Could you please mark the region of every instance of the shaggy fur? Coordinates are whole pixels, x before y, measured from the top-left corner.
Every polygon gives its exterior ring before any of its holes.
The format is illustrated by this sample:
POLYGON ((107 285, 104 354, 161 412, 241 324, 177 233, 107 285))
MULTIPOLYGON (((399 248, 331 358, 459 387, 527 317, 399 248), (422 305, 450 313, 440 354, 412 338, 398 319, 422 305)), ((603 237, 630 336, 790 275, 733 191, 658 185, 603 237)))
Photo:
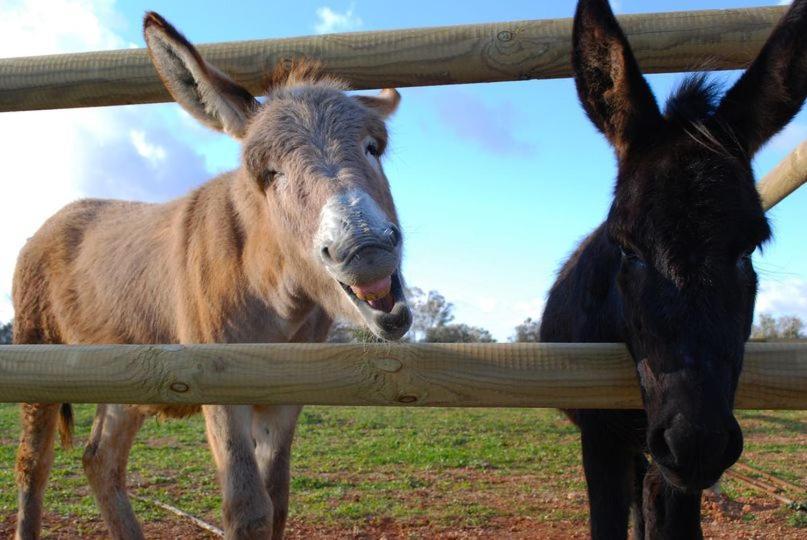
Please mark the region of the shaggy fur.
MULTIPOLYGON (((357 99, 344 94, 345 84, 322 74, 313 63, 301 63, 276 73, 263 106, 246 91, 206 62, 184 38, 157 14, 148 14, 144 29, 153 59, 168 88, 189 112, 206 124, 243 140, 243 166, 212 180, 182 198, 163 204, 83 199, 64 208, 45 223, 20 252, 14 280, 15 343, 122 344, 324 341, 334 315, 365 324, 353 303, 316 257, 314 241, 323 205, 336 194, 353 188, 368 194, 395 224, 396 212, 383 170, 367 158, 360 142, 370 136, 382 153, 387 140, 383 119, 397 106, 397 92, 357 99)), ((290 445, 300 407, 204 406, 207 431, 224 491, 224 520, 228 538, 281 538, 287 513, 290 445)), ((113 538, 140 538, 142 534, 126 495, 125 466, 133 440, 146 415, 184 416, 198 411, 199 407, 100 405, 84 456, 84 467, 113 538)), ((23 431, 17 462, 20 503, 17 538, 36 538, 39 534, 43 489, 53 457, 53 441, 60 405, 23 405, 23 431)), ((63 431, 67 439, 69 407, 63 407, 63 431)))
POLYGON ((750 161, 757 149, 796 115, 807 94, 807 0, 796 0, 748 70, 718 104, 716 88, 703 77, 689 77, 668 102, 662 115, 606 0, 580 0, 574 20, 573 61, 577 88, 584 110, 616 150, 619 168, 613 202, 607 220, 585 239, 563 267, 549 295, 543 318, 540 340, 550 342, 626 342, 634 359, 645 411, 567 410, 581 430, 582 453, 588 488, 592 536, 596 539, 625 538, 632 507, 636 538, 700 538, 700 496, 742 452, 742 434, 731 410, 751 324, 758 281, 749 254, 771 236, 755 187, 750 161))

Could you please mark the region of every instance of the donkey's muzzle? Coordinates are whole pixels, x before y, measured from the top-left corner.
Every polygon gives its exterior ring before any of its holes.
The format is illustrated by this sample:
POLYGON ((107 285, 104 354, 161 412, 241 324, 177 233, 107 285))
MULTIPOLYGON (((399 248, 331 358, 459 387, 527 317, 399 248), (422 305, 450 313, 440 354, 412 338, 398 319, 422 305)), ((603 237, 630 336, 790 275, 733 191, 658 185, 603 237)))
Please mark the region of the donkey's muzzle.
POLYGON ((395 272, 400 264, 400 256, 398 252, 377 244, 373 244, 366 246, 361 246, 340 261, 335 259, 329 259, 323 248, 323 260, 332 272, 340 281, 349 285, 358 285, 376 282, 389 276, 395 272))
POLYGON ((397 225, 390 223, 380 230, 371 230, 368 226, 365 230, 355 231, 346 231, 343 235, 328 242, 324 242, 320 248, 321 257, 326 266, 343 282, 350 285, 356 285, 376 282, 389 276, 397 270, 400 263, 400 249, 401 235, 397 225))
POLYGON ((741 430, 733 415, 729 415, 720 422, 698 423, 689 420, 683 414, 677 413, 670 421, 651 427, 648 433, 648 446, 655 463, 660 467, 668 481, 678 488, 689 491, 701 490, 713 485, 727 468, 734 464, 742 453, 743 439, 741 430))

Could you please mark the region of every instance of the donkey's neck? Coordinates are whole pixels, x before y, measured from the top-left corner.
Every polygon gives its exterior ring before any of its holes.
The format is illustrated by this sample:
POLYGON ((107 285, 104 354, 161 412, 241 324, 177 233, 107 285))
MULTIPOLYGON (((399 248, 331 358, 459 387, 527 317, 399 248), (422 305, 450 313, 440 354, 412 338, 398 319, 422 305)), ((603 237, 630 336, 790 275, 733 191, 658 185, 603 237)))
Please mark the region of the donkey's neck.
POLYGON ((233 174, 229 191, 238 220, 245 233, 245 239, 242 257, 243 270, 251 292, 264 303, 282 322, 286 334, 290 337, 297 332, 316 304, 304 291, 301 283, 299 266, 294 259, 294 250, 283 243, 288 241, 287 236, 278 231, 268 215, 264 199, 265 195, 256 187, 254 182, 242 168, 233 174))
POLYGON ((243 171, 237 170, 211 181, 188 197, 181 224, 184 230, 185 275, 188 279, 185 286, 186 308, 180 320, 181 326, 195 335, 187 336, 190 340, 213 341, 247 341, 256 342, 289 341, 297 332, 317 305, 301 289, 290 257, 284 249, 277 231, 273 231, 258 189, 251 184, 243 171))

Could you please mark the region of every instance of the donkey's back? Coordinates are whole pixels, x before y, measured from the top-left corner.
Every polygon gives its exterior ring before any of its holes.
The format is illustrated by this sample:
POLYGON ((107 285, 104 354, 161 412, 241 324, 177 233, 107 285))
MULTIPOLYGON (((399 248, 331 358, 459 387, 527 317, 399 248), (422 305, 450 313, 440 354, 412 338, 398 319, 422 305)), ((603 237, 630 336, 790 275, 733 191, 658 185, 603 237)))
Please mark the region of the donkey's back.
POLYGON ((86 199, 68 205, 48 220, 27 243, 20 253, 14 277, 13 298, 15 310, 14 343, 113 343, 136 342, 145 343, 168 342, 173 337, 171 304, 168 300, 171 289, 169 247, 171 226, 177 202, 164 205, 93 199, 86 199))

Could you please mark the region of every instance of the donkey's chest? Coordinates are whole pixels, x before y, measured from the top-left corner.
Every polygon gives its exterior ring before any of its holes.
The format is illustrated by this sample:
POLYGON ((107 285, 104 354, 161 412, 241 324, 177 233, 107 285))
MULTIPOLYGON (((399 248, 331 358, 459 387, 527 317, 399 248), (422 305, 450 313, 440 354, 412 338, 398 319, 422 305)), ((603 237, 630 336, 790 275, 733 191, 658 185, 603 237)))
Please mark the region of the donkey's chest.
POLYGON ((308 302, 304 305, 284 304, 278 307, 254 297, 250 297, 240 302, 224 307, 216 313, 210 313, 211 317, 202 318, 191 328, 187 329, 190 335, 197 334, 191 341, 231 343, 278 343, 317 340, 315 335, 305 329, 322 318, 321 309, 315 304, 308 302), (301 334, 310 335, 312 337, 300 339, 301 334))
POLYGON ((268 307, 251 306, 240 311, 228 313, 220 322, 220 327, 217 332, 217 341, 236 343, 278 343, 289 342, 293 336, 304 322, 305 318, 300 316, 288 317, 268 307))

